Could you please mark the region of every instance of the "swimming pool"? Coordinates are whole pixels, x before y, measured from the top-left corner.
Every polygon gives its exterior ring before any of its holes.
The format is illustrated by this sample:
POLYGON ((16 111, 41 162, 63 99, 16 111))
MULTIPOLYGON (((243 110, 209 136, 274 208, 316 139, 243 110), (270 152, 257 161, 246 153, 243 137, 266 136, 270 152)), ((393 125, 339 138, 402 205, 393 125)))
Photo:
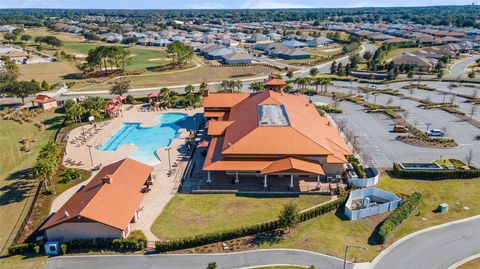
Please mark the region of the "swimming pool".
POLYGON ((174 139, 178 137, 178 130, 186 125, 187 115, 182 113, 164 113, 156 117, 159 122, 156 126, 145 128, 140 127, 140 123, 124 123, 120 130, 116 132, 113 136, 100 147, 96 150, 107 151, 113 151, 126 144, 132 144, 136 146, 136 150, 127 156, 133 159, 150 165, 158 164, 160 161, 156 154, 156 150, 161 147, 168 147, 174 139))

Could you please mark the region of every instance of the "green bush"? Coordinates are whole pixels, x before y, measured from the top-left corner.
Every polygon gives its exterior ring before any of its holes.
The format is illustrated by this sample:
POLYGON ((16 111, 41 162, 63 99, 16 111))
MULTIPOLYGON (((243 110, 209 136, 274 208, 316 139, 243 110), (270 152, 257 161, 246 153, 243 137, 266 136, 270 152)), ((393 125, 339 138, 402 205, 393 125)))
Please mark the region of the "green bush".
POLYGON ((343 111, 339 108, 333 106, 325 105, 320 105, 322 106, 317 106, 317 109, 321 110, 327 113, 342 113, 343 111))
POLYGON ((134 239, 130 239, 116 238, 117 239, 109 238, 97 238, 95 239, 82 239, 72 240, 65 243, 66 247, 71 250, 78 249, 111 249, 121 251, 132 251, 139 250, 143 249, 146 245, 146 241, 134 239))
POLYGON ((61 178, 60 183, 64 183, 65 184, 73 180, 80 178, 80 171, 76 169, 70 168, 69 167, 63 175, 62 176, 62 180, 61 178))
POLYGON ((134 230, 129 234, 128 239, 133 240, 144 242, 146 243, 147 241, 147 239, 143 231, 139 230, 134 230))
POLYGON ((35 245, 34 248, 35 255, 38 256, 40 255, 40 246, 39 245, 35 245))
POLYGON ((33 249, 33 245, 25 243, 20 243, 22 244, 11 245, 8 249, 9 256, 10 255, 16 255, 21 254, 32 251, 33 249))
MULTIPOLYGON (((213 233, 199 235, 195 236, 176 239, 168 241, 157 241, 155 244, 157 252, 164 252, 195 247, 233 239, 256 234, 275 230, 281 227, 278 219, 274 219, 269 221, 235 229, 213 233)), ((300 213, 298 215, 298 221, 302 222, 337 209, 344 204, 348 196, 349 195, 342 195, 336 200, 300 213)))
POLYGON ((358 163, 354 162, 355 163, 352 163, 353 168, 359 179, 360 178, 366 178, 367 176, 362 165, 358 163))
POLYGON ((406 219, 408 218, 413 211, 417 208, 421 201, 421 195, 419 192, 415 192, 409 197, 405 199, 401 203, 399 207, 389 216, 385 220, 377 231, 376 234, 376 238, 379 243, 384 243, 385 241, 393 230, 406 219))
POLYGON ((405 170, 401 168, 399 164, 394 163, 393 168, 393 174, 397 177, 401 178, 416 179, 430 180, 453 179, 461 179, 480 178, 480 169, 461 170, 457 169, 453 170, 405 170))
POLYGON ((136 102, 134 97, 131 95, 127 95, 126 99, 126 103, 129 104, 135 104, 135 102, 136 102))
POLYGON ((65 255, 67 252, 67 245, 65 244, 61 244, 60 246, 62 254, 65 255))

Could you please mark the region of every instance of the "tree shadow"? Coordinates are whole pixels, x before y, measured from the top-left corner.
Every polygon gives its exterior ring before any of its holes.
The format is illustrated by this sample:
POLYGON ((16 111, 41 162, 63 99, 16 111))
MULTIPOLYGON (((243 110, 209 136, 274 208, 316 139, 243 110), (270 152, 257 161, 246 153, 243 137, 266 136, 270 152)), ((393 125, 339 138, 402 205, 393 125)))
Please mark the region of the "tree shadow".
POLYGON ((248 244, 256 246, 266 245, 270 245, 282 242, 284 239, 285 232, 282 230, 276 230, 274 231, 257 234, 253 236, 252 236, 250 240, 248 240, 248 244))
POLYGON ((382 243, 378 242, 376 236, 378 233, 381 226, 384 223, 385 219, 378 224, 377 225, 369 237, 367 241, 369 245, 373 246, 382 245, 382 243))
POLYGON ((69 74, 68 74, 61 76, 63 79, 68 80, 74 80, 83 79, 84 77, 82 73, 71 73, 69 74))
POLYGON ((32 183, 26 180, 20 180, 22 181, 17 181, 2 187, 0 190, 1 194, 0 195, 0 206, 23 201, 23 200, 27 198, 27 193, 33 188, 32 183))

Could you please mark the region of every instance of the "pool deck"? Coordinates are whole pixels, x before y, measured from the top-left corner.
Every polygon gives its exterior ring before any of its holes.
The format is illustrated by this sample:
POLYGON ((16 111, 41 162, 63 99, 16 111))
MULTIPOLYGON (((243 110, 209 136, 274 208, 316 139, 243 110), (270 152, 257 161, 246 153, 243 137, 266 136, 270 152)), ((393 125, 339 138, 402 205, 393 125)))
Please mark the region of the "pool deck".
MULTIPOLYGON (((66 153, 63 162, 67 167, 71 167, 85 169, 90 169, 100 164, 106 165, 115 161, 123 158, 135 150, 135 146, 131 145, 124 145, 120 147, 115 151, 103 151, 93 149, 105 142, 121 128, 123 123, 128 122, 136 122, 140 123, 142 127, 150 127, 158 124, 155 116, 165 113, 184 113, 190 116, 194 115, 198 113, 203 113, 203 109, 193 109, 189 110, 181 109, 170 109, 165 111, 153 112, 139 112, 136 106, 132 107, 124 104, 123 111, 123 116, 111 120, 82 145, 78 146, 78 143, 72 143, 71 140, 80 135, 87 129, 92 127, 87 126, 76 128, 69 133, 69 141, 67 142, 66 153), (89 146, 92 146, 92 152, 93 166, 90 161, 89 146)), ((143 204, 143 209, 141 212, 137 223, 132 223, 132 230, 139 229, 143 231, 149 241, 154 241, 159 239, 151 232, 151 226, 166 205, 176 192, 186 165, 185 161, 179 161, 182 157, 183 146, 189 133, 186 129, 180 129, 178 138, 174 139, 169 147, 171 148, 170 153, 171 163, 175 172, 170 176, 167 175, 169 169, 168 156, 168 151, 163 147, 157 149, 157 155, 161 160, 165 160, 154 166, 154 170, 152 176, 154 183, 151 187, 151 191, 145 194, 143 204)), ((87 184, 90 178, 64 192, 52 202, 51 212, 55 212, 59 208, 83 185, 87 184)))

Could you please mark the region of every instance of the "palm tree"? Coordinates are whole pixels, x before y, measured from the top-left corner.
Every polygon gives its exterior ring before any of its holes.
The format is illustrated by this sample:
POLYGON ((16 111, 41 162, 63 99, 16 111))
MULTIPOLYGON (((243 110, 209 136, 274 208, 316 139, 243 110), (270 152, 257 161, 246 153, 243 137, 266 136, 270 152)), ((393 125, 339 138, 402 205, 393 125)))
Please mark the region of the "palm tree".
POLYGON ((316 78, 312 81, 312 85, 316 86, 315 87, 315 90, 317 94, 318 92, 318 86, 322 85, 322 83, 324 79, 322 78, 316 78))
POLYGON ((201 81, 203 82, 199 85, 199 93, 203 93, 208 87, 208 85, 205 81, 201 81))
POLYGON ((237 81, 233 81, 231 86, 232 86, 233 89, 237 88, 239 93, 240 91, 243 86, 242 82, 239 80, 235 80, 237 81))
POLYGON ((328 92, 328 87, 329 85, 333 85, 333 84, 330 79, 325 78, 324 80, 323 78, 322 85, 324 88, 324 92, 328 92))
POLYGON ((185 93, 186 93, 188 94, 193 92, 194 90, 194 89, 193 85, 190 84, 186 86, 185 89, 185 93))
POLYGON ((250 84, 249 89, 253 91, 254 92, 258 92, 264 90, 264 83, 260 82, 254 82, 250 84))

